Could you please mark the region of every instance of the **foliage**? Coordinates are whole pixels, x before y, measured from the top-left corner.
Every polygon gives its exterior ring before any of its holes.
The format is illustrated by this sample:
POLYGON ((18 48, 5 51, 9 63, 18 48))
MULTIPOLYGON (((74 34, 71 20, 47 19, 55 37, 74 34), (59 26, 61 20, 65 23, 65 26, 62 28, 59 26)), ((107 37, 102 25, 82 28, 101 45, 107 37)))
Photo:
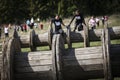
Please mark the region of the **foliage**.
POLYGON ((3 23, 15 22, 16 20, 21 21, 28 19, 30 19, 32 17, 37 18, 39 17, 41 19, 45 19, 43 20, 50 18, 48 17, 52 17, 56 14, 58 14, 62 16, 63 17, 68 17, 72 15, 73 15, 73 13, 76 9, 80 9, 80 11, 86 15, 102 15, 116 13, 120 13, 120 0, 1 0, 0 3, 0 22, 3 23))

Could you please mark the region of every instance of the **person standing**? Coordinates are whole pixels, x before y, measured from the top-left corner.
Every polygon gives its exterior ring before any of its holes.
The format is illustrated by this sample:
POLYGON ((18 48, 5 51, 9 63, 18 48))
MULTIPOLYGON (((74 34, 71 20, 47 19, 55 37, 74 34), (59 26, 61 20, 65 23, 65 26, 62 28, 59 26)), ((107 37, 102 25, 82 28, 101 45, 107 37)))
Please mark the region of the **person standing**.
POLYGON ((89 26, 92 30, 96 28, 96 21, 94 17, 95 16, 92 16, 89 21, 89 23, 88 21, 89 26))
POLYGON ((73 32, 75 32, 78 27, 78 31, 83 30, 83 26, 82 23, 86 25, 85 22, 83 15, 81 14, 79 10, 76 10, 75 14, 71 21, 69 25, 69 27, 75 18, 75 26, 73 32))
POLYGON ((102 20, 102 24, 104 27, 105 21, 105 17, 103 15, 101 19, 102 20))
POLYGON ((104 16, 104 20, 106 24, 108 21, 108 16, 104 16))
POLYGON ((56 15, 55 18, 52 19, 50 24, 52 28, 52 24, 54 24, 55 28, 55 32, 53 33, 57 34, 59 33, 62 34, 63 33, 62 26, 61 25, 65 26, 65 25, 62 20, 59 16, 60 15, 56 15))
POLYGON ((30 20, 28 18, 26 22, 28 28, 29 28, 30 22, 30 20))
POLYGON ((99 26, 100 19, 96 17, 95 19, 97 26, 98 28, 99 26))

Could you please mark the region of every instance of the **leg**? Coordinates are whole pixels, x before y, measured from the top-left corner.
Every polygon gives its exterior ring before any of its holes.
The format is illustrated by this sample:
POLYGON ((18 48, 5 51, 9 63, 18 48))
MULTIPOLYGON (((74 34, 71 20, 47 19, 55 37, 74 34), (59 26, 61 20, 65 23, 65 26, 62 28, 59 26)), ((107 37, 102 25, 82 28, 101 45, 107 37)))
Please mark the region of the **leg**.
POLYGON ((79 31, 83 30, 83 26, 81 22, 78 26, 78 31, 79 31))
POLYGON ((59 33, 59 29, 56 25, 55 28, 55 30, 54 34, 58 34, 59 33))
POLYGON ((75 25, 73 32, 75 32, 76 29, 78 25, 77 24, 76 22, 75 25))

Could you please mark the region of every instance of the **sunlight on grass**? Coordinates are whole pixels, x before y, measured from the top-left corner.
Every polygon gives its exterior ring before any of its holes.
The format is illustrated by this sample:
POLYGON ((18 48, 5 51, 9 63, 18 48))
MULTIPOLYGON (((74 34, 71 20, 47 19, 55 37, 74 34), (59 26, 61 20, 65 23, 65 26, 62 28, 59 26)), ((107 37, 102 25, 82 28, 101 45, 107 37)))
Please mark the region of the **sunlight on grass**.
POLYGON ((116 40, 111 40, 111 44, 120 44, 120 39, 116 40))
MULTIPOLYGON (((84 46, 83 42, 78 42, 80 43, 72 43, 72 48, 83 48, 84 46)), ((40 46, 42 47, 37 47, 37 51, 46 51, 50 50, 49 47, 50 46, 40 46)), ((90 47, 99 46, 101 46, 102 42, 101 44, 101 41, 97 41, 93 42, 90 42, 90 47)), ((111 44, 120 44, 120 39, 116 40, 111 40, 111 44)), ((22 52, 30 52, 31 51, 30 48, 22 48, 22 52)), ((66 43, 65 46, 66 50, 68 47, 68 45, 66 43)))
POLYGON ((21 52, 30 52, 31 51, 30 48, 23 48, 22 47, 21 52))
POLYGON ((40 51, 46 51, 50 50, 49 47, 50 46, 40 46, 42 47, 37 47, 37 50, 40 51))

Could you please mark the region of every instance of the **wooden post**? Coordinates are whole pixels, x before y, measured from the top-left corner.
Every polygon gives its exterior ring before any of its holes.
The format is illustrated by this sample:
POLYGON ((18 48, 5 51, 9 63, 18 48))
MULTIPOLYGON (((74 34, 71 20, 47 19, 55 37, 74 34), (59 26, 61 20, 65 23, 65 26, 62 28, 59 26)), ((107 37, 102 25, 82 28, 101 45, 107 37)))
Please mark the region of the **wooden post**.
POLYGON ((113 80, 111 68, 110 54, 110 34, 107 26, 109 25, 106 23, 106 27, 104 28, 105 34, 105 42, 106 54, 106 58, 107 72, 107 76, 105 76, 106 78, 106 80, 113 80))
POLYGON ((63 80, 62 73, 62 68, 63 64, 62 55, 64 55, 65 48, 64 43, 63 36, 62 38, 61 34, 59 34, 57 35, 56 48, 56 63, 57 65, 56 66, 57 70, 58 80, 63 80))
POLYGON ((54 72, 53 76, 55 80, 63 80, 62 77, 63 79, 62 74, 62 56, 64 53, 64 49, 65 49, 64 45, 64 41, 62 36, 60 35, 62 34, 57 34, 53 36, 52 49, 52 57, 53 61, 52 59, 53 63, 53 74, 54 72))
POLYGON ((89 47, 90 46, 89 37, 89 30, 87 26, 83 24, 84 28, 83 26, 84 30, 84 47, 89 47))
POLYGON ((35 40, 35 31, 33 29, 30 33, 30 47, 31 51, 36 51, 35 40))
POLYGON ((107 62, 106 58, 106 54, 105 41, 105 32, 106 31, 102 30, 102 34, 101 38, 102 40, 102 44, 103 56, 103 62, 104 72, 104 76, 105 80, 107 80, 106 75, 107 77, 107 67, 106 60, 107 62))
POLYGON ((14 42, 14 38, 10 38, 12 39, 9 39, 6 41, 2 50, 3 53, 2 58, 3 61, 2 62, 1 75, 1 80, 13 80, 14 79, 13 76, 14 76, 13 69, 14 55, 15 51, 15 47, 18 47, 13 45, 17 43, 14 42))
POLYGON ((110 58, 110 52, 109 54, 110 46, 110 38, 109 33, 107 28, 106 28, 103 30, 102 39, 103 52, 103 56, 104 70, 104 76, 105 80, 113 80, 112 77, 111 69, 110 58))
POLYGON ((57 80, 57 76, 56 65, 56 47, 55 49, 56 45, 57 35, 53 35, 52 44, 52 69, 53 75, 52 73, 53 77, 52 75, 53 79, 53 80, 57 80))
POLYGON ((71 37, 70 38, 71 34, 71 31, 70 26, 68 26, 66 34, 67 34, 66 40, 68 45, 68 48, 72 48, 71 37))
POLYGON ((52 41, 53 33, 52 34, 53 30, 50 26, 50 29, 48 31, 48 42, 50 50, 51 50, 52 45, 52 41))
POLYGON ((14 30, 13 39, 14 37, 14 41, 15 45, 14 43, 13 46, 18 46, 16 47, 15 48, 15 50, 14 48, 15 52, 15 53, 20 52, 21 52, 21 47, 19 38, 18 34, 16 30, 14 30))

